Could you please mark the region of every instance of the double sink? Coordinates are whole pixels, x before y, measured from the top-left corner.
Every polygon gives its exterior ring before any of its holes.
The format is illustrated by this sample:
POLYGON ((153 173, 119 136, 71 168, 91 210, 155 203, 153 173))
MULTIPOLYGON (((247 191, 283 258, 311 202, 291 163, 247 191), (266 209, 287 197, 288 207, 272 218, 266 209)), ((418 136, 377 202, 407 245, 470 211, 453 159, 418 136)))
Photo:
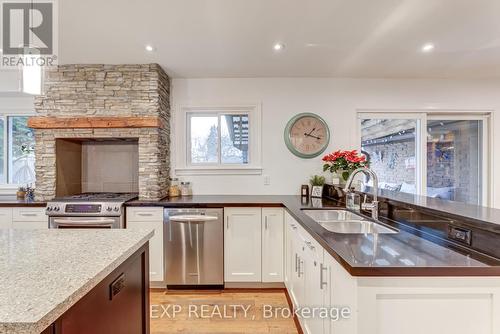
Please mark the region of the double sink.
POLYGON ((305 214, 311 218, 322 227, 331 232, 345 234, 391 234, 398 233, 397 231, 367 219, 361 216, 345 210, 302 210, 305 214))

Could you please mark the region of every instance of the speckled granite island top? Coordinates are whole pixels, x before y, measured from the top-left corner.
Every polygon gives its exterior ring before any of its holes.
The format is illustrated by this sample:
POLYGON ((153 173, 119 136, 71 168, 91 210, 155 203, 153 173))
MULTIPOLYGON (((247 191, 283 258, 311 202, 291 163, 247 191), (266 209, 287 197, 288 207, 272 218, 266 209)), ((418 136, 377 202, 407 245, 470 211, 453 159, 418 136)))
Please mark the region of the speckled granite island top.
POLYGON ((153 231, 148 230, 25 230, 0 229, 0 333, 39 333, 51 324, 149 240, 153 235, 153 231))

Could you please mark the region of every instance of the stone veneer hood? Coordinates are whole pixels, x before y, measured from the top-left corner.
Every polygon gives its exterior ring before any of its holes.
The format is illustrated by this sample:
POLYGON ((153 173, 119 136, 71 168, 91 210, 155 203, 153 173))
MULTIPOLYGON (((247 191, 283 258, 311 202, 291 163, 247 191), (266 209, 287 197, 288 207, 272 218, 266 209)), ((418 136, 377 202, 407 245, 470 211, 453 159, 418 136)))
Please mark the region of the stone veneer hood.
POLYGON ((63 138, 138 138, 139 174, 139 198, 155 200, 165 197, 167 193, 169 172, 169 135, 170 107, 169 103, 170 85, 168 76, 158 64, 132 65, 77 65, 62 65, 47 71, 45 75, 43 94, 35 98, 35 109, 39 120, 46 116, 50 122, 57 118, 84 118, 90 120, 100 118, 159 118, 158 126, 137 127, 133 126, 108 128, 80 127, 61 128, 35 127, 35 158, 36 186, 35 195, 37 200, 49 200, 55 197, 56 191, 56 139, 63 138))

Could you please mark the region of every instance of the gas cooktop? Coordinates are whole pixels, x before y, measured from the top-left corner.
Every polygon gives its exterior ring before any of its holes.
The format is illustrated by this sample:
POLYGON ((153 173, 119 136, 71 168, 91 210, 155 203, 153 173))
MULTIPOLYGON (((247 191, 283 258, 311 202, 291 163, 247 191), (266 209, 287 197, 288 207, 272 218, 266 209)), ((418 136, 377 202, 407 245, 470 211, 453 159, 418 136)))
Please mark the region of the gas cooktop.
POLYGON ((87 193, 77 194, 76 195, 60 197, 53 200, 54 201, 62 202, 83 201, 98 201, 102 202, 113 201, 118 201, 125 202, 134 199, 138 197, 138 193, 123 193, 101 192, 91 192, 87 193))

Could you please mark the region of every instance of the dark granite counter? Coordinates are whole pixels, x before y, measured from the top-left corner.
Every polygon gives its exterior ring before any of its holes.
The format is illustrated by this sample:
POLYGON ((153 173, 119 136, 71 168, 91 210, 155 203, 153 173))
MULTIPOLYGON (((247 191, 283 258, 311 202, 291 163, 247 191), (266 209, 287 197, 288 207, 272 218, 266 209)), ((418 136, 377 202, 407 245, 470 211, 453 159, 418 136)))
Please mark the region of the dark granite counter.
POLYGON ((344 207, 335 200, 321 199, 311 199, 304 201, 300 196, 253 196, 231 195, 225 196, 216 195, 212 196, 194 196, 165 199, 158 201, 128 201, 127 206, 199 207, 241 207, 248 206, 271 207, 284 207, 325 249, 331 255, 353 276, 500 276, 500 260, 444 241, 435 243, 402 229, 396 234, 339 234, 327 231, 302 212, 303 209, 318 208, 339 208, 344 207))
POLYGON ((0 195, 0 207, 28 207, 26 206, 33 207, 44 207, 46 206, 46 202, 34 201, 29 201, 17 199, 16 196, 10 196, 0 195))
MULTIPOLYGON (((397 202, 404 205, 410 206, 424 210, 435 210, 449 217, 456 217, 457 219, 461 219, 465 218, 469 221, 482 225, 486 228, 500 230, 500 209, 471 204, 464 203, 447 200, 400 192, 381 189, 378 193, 379 196, 389 201, 397 202)), ((359 193, 366 193, 371 194, 371 188, 368 187, 359 193)))

